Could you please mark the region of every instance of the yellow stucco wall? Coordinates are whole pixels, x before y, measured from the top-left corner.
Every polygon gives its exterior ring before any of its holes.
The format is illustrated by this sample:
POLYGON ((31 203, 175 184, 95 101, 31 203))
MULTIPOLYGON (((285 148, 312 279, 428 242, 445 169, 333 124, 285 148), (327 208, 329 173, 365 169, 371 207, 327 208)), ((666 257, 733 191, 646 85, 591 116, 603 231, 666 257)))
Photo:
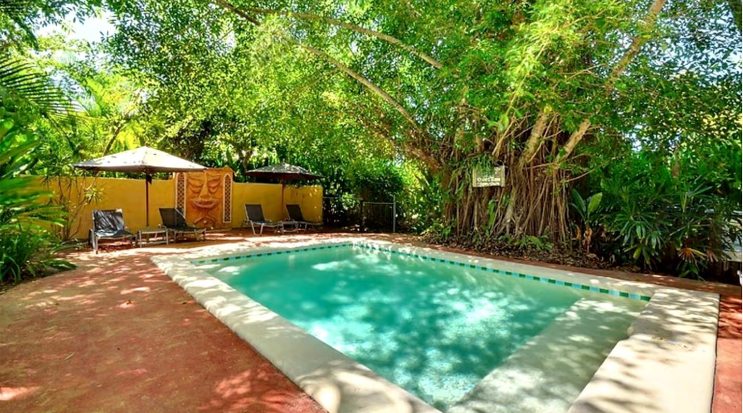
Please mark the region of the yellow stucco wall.
MULTIPOLYGON (((94 191, 98 194, 97 199, 87 205, 83 205, 79 213, 73 213, 71 218, 77 220, 71 225, 76 230, 71 236, 79 238, 87 238, 89 229, 92 228, 92 209, 122 209, 127 227, 133 232, 146 226, 145 201, 145 183, 144 179, 90 178, 77 178, 73 185, 73 189, 69 190, 67 178, 51 178, 46 183, 47 187, 57 195, 61 193, 65 199, 69 196, 72 206, 80 205, 79 197, 83 192, 76 189, 83 185, 87 187, 94 183, 94 191)), ((173 207, 175 194, 173 180, 153 180, 149 190, 149 199, 150 227, 156 227, 162 224, 158 207, 173 207)))
MULTIPOLYGON (((97 178, 76 178, 71 187, 67 178, 51 178, 46 181, 38 180, 39 184, 65 198, 69 197, 72 205, 78 205, 78 198, 83 193, 80 189, 94 184, 95 192, 99 193, 98 200, 83 206, 79 213, 72 213, 77 218, 71 225, 75 230, 72 236, 78 238, 87 238, 89 229, 92 228, 92 209, 122 209, 127 227, 133 232, 145 227, 145 183, 143 179, 97 178)), ((233 183, 232 206, 232 228, 239 228, 245 217, 243 204, 250 203, 261 204, 267 219, 277 220, 281 218, 282 208, 280 204, 281 196, 281 184, 233 183)), ((300 187, 286 186, 285 203, 299 203, 306 219, 320 221, 322 217, 322 186, 308 186, 300 187)), ((158 208, 163 207, 173 207, 175 203, 175 180, 153 180, 150 189, 150 227, 156 227, 162 223, 158 208)))
MULTIPOLYGON (((244 204, 261 204, 265 218, 271 220, 279 220, 288 216, 285 208, 281 207, 281 184, 240 183, 235 182, 233 186, 233 201, 232 210, 233 220, 232 227, 239 227, 246 217, 244 204)), ((286 185, 284 204, 291 204, 296 203, 300 205, 305 219, 312 221, 322 221, 322 204, 323 188, 319 186, 307 186, 297 187, 286 185)))

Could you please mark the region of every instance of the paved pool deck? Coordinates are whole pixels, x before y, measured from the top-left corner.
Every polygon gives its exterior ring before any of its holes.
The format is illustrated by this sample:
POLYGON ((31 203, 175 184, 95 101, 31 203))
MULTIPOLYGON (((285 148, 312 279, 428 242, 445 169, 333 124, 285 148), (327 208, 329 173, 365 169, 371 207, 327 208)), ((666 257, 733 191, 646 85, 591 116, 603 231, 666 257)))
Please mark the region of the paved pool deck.
MULTIPOLYGON (((96 255, 86 251, 70 254, 69 259, 79 265, 77 269, 17 286, 0 296, 0 411, 47 412, 170 412, 198 411, 231 412, 323 412, 319 406, 254 350, 195 302, 151 262, 152 255, 179 253, 206 245, 202 243, 181 243, 138 249, 115 249, 96 255)), ((594 274, 722 294, 718 337, 714 413, 741 412, 741 288, 736 286, 618 272, 579 269, 594 274)), ((243 231, 210 233, 208 243, 246 242, 246 246, 277 245, 292 240, 318 241, 347 236, 333 233, 255 237, 243 231)), ((429 247, 412 237, 377 235, 373 238, 429 247)), ((554 269, 567 267, 543 264, 554 269)))

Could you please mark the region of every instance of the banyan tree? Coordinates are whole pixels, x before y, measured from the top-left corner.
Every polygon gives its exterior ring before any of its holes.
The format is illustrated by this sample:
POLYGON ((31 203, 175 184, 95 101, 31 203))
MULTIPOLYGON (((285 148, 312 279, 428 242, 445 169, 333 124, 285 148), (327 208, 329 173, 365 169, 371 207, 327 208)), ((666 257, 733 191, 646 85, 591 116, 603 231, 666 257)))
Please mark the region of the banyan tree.
POLYGON ((690 130, 712 137, 739 131, 740 65, 740 3, 733 1, 683 0, 624 0, 360 1, 180 0, 173 2, 146 2, 130 8, 126 1, 113 3, 120 21, 116 54, 132 56, 140 65, 165 66, 147 51, 172 53, 169 72, 158 76, 171 75, 175 49, 202 45, 205 51, 232 55, 254 68, 273 53, 286 62, 298 62, 294 72, 306 77, 304 83, 335 105, 337 118, 363 129, 363 133, 394 149, 398 157, 417 162, 442 188, 446 196, 443 207, 444 223, 454 233, 466 234, 476 230, 488 236, 548 235, 555 240, 568 239, 568 196, 570 188, 591 172, 591 159, 599 154, 610 162, 613 149, 647 144, 671 153, 690 130), (485 170, 505 167, 503 186, 473 187, 472 170, 485 170), (343 90, 324 91, 324 78, 342 79, 343 90), (139 23, 126 26, 127 13, 139 23))

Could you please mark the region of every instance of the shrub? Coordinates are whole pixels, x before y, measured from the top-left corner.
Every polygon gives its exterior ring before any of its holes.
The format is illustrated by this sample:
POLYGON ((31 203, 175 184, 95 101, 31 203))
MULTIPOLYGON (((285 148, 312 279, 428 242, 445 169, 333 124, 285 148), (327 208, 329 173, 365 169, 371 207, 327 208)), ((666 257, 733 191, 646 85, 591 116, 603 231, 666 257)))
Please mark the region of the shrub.
POLYGON ((709 180, 709 175, 698 174, 693 168, 681 174, 667 163, 640 151, 623 162, 615 164, 601 180, 601 188, 604 194, 599 220, 604 226, 608 238, 620 244, 620 253, 611 248, 612 242, 607 242, 600 253, 622 261, 630 261, 648 269, 660 268, 683 277, 701 278, 709 264, 724 259, 724 251, 732 249, 733 240, 740 236, 739 197, 726 196, 718 184, 709 180))
POLYGON ((0 107, 0 192, 2 196, 0 200, 0 282, 19 282, 25 275, 38 276, 49 269, 66 269, 74 267, 69 262, 55 258, 54 255, 60 245, 49 229, 54 225, 60 225, 64 217, 60 209, 48 204, 49 192, 38 189, 36 181, 20 175, 30 169, 35 162, 33 151, 37 144, 36 136, 21 131, 13 114, 0 107))

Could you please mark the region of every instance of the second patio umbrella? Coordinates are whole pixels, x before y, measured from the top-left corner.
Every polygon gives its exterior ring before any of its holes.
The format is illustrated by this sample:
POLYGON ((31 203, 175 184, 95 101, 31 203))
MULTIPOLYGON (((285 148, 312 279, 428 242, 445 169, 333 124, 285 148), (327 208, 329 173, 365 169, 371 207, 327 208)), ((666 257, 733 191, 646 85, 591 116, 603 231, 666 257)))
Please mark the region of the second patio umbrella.
POLYGON ((280 180, 282 186, 281 197, 281 206, 284 207, 284 196, 285 180, 312 180, 324 178, 323 176, 318 174, 313 173, 306 169, 301 167, 285 163, 278 163, 280 164, 271 165, 245 172, 245 175, 249 176, 280 180))
POLYGON ((146 191, 146 224, 149 228, 149 185, 152 179, 152 174, 159 172, 187 172, 202 171, 207 169, 206 167, 149 147, 144 146, 139 148, 90 160, 84 162, 73 164, 73 166, 82 169, 96 171, 104 171, 142 173, 146 174, 145 185, 146 191))

